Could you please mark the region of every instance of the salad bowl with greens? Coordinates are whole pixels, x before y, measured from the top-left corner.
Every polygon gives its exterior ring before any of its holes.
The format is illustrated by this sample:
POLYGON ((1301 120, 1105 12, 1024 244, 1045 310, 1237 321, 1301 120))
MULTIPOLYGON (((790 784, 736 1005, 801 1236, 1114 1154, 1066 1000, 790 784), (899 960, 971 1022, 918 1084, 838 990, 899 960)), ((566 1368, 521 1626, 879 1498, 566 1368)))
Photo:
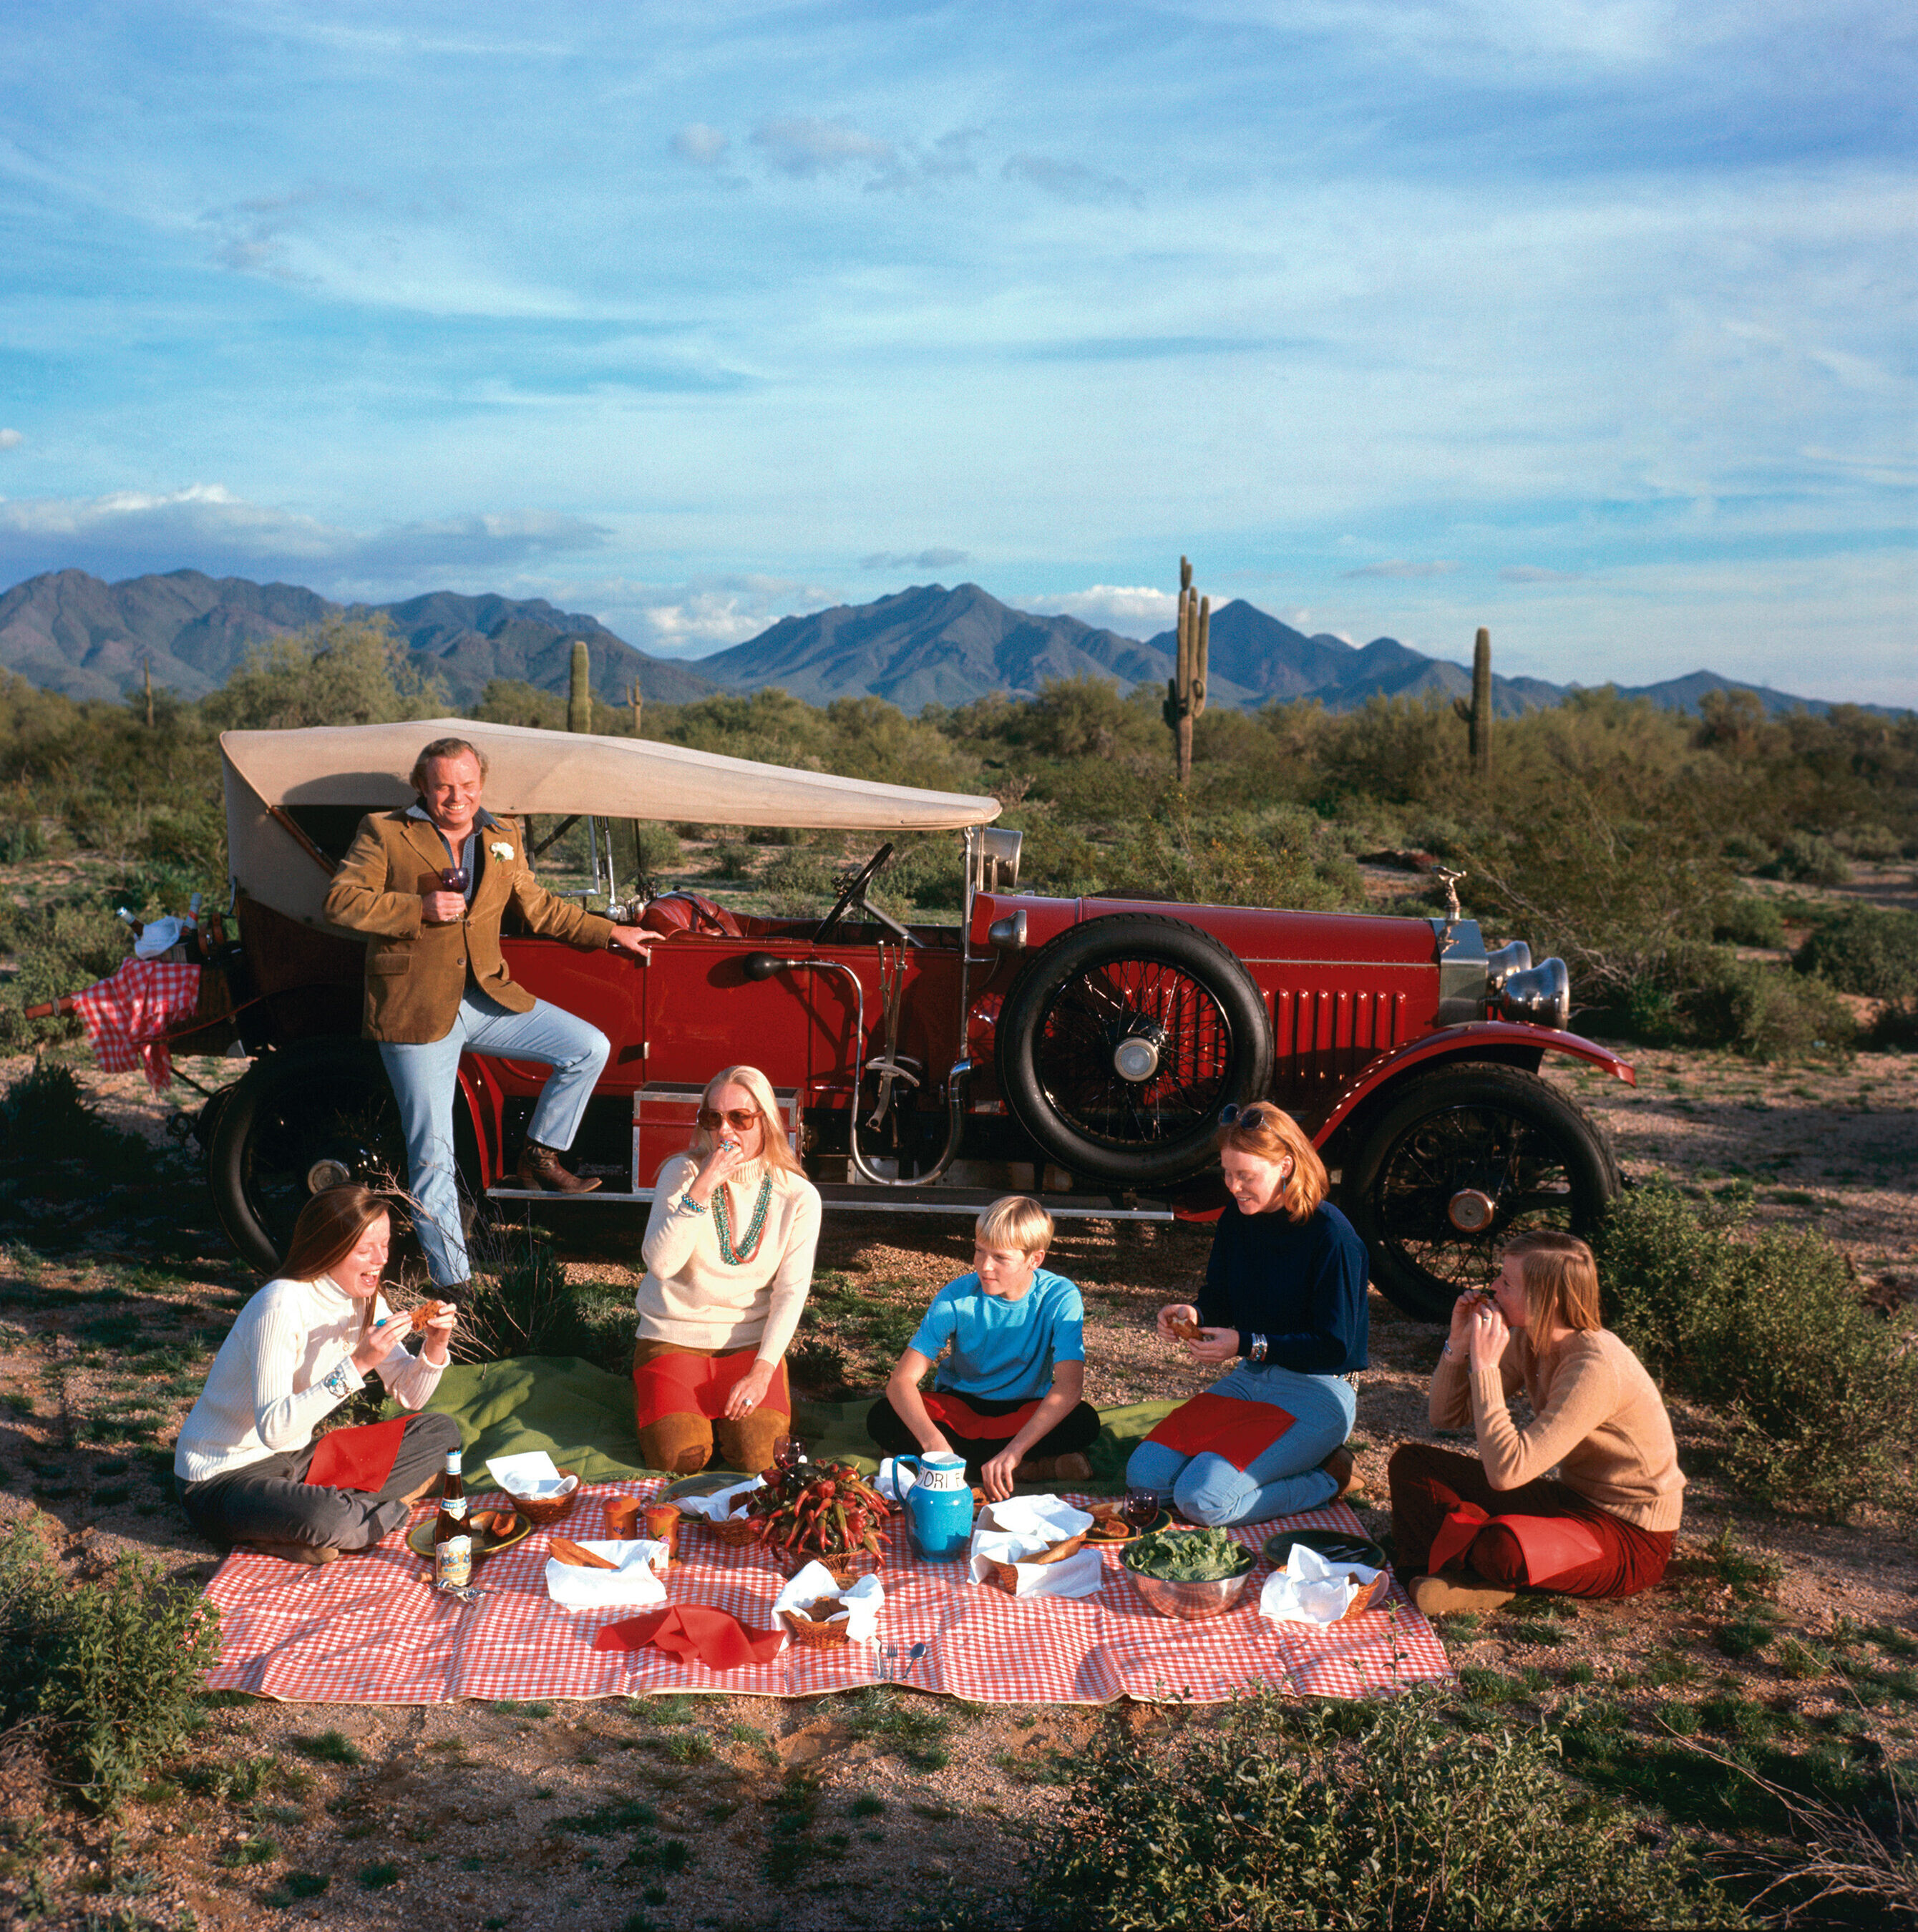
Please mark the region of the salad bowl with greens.
POLYGON ((1180 1620, 1196 1621, 1223 1615, 1234 1606, 1242 1595, 1257 1562, 1256 1552, 1221 1528, 1167 1529, 1142 1535, 1121 1550, 1121 1559, 1141 1598, 1158 1614, 1180 1620))

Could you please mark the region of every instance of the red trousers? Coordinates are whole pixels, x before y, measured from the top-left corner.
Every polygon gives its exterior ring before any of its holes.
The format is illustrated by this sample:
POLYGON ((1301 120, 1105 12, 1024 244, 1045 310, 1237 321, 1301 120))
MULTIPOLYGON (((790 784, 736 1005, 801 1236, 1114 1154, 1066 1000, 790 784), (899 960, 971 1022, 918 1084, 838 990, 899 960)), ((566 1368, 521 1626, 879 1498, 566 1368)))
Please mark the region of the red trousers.
POLYGON ((1388 1472, 1397 1568, 1406 1576, 1427 1570, 1432 1546, 1447 1518, 1462 1504, 1472 1505, 1492 1519, 1478 1528, 1463 1558, 1485 1580, 1505 1588, 1544 1587, 1571 1596, 1598 1599, 1621 1599, 1652 1587, 1663 1576, 1676 1532, 1644 1530, 1600 1508, 1562 1484, 1541 1479, 1512 1490, 1494 1490, 1478 1457, 1422 1443, 1406 1443, 1393 1452, 1388 1472), (1502 1525, 1499 1518, 1529 1519, 1541 1525, 1569 1518, 1590 1534, 1580 1540, 1598 1546, 1589 1559, 1534 1579, 1517 1532, 1502 1525))

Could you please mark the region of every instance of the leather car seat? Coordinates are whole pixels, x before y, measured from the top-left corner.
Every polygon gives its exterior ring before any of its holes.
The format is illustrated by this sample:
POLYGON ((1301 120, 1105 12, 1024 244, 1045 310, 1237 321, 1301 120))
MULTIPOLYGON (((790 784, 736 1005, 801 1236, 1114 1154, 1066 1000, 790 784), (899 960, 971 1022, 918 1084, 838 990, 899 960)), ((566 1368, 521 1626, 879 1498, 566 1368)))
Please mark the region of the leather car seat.
POLYGON ((657 896, 649 902, 638 922, 641 928, 668 938, 681 932, 739 938, 748 936, 737 916, 728 908, 701 895, 677 891, 657 896))

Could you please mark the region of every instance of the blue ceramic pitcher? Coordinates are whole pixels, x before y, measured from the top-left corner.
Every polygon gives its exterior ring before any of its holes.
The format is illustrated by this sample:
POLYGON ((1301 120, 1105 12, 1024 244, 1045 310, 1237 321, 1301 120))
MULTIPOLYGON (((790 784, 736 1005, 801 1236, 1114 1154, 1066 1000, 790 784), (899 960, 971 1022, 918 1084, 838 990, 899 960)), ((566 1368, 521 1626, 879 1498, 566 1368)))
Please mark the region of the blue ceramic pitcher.
POLYGON ((896 1457, 895 1466, 913 1470, 916 1480, 905 1498, 913 1545, 920 1556, 932 1561, 952 1561, 964 1557, 968 1547, 974 1510, 962 1459, 948 1452, 896 1457))

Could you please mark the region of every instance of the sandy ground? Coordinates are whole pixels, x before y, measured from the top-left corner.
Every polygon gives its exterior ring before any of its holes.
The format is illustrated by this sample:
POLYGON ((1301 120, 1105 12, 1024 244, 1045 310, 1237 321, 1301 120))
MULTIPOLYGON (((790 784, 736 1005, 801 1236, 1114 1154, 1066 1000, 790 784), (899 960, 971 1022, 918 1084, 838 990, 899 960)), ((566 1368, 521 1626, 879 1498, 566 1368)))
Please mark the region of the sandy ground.
MULTIPOLYGON (((1015 1886, 1023 1833, 1048 1815, 1058 1772, 1097 1720, 1083 1711, 963 1706, 914 1696, 896 1701, 935 1737, 888 1736, 855 1705, 717 1699, 684 1712, 617 1703, 395 1709, 247 1704, 215 1709, 183 1762, 115 1823, 91 1821, 21 1790, 6 1810, 8 1851, 0 1856, 0 1924, 24 1924, 29 1880, 41 1886, 54 1923, 125 1906, 168 1925, 188 1906, 204 1928, 302 1924, 541 1927, 895 1924, 902 1915, 901 1885, 1015 1886)), ((1639 1052, 1636 1089, 1581 1071, 1556 1076, 1606 1124, 1632 1177, 1663 1172, 1702 1192, 1749 1188, 1760 1222, 1816 1226, 1853 1258, 1863 1286, 1888 1302, 1913 1294, 1918 1058, 1874 1055, 1831 1067, 1766 1070, 1717 1055, 1639 1052)), ((143 1460, 136 1442, 165 1448, 190 1404, 197 1371, 143 1378, 74 1330, 71 1316, 13 1300, 0 1313, 0 1520, 29 1517, 71 1574, 93 1575, 120 1551, 148 1553, 183 1580, 203 1581, 214 1566, 170 1504, 163 1455, 143 1460), (131 1417, 122 1451, 94 1435, 98 1418, 131 1417)), ((1574 1663, 1631 1677, 1652 1658, 1690 1650, 1723 1670, 1707 1639, 1730 1603, 1705 1551, 1722 1529, 1782 1564, 1778 1606, 1793 1629, 1815 1637, 1835 1621, 1918 1627, 1918 1557, 1910 1525, 1870 1519, 1849 1529, 1742 1514, 1710 1471, 1712 1421, 1677 1405, 1674 1418, 1693 1480, 1679 1562, 1664 1587, 1628 1604, 1580 1610, 1569 1645, 1539 1645, 1496 1620, 1454 1642, 1456 1661, 1562 1682, 1574 1663)), ((1202 1384, 1151 1339, 1151 1311, 1196 1279, 1207 1246, 1202 1229, 1084 1223, 1062 1232, 1052 1261, 1086 1289, 1091 1395, 1102 1403, 1184 1393, 1202 1384)), ((184 1162, 178 1198, 204 1258, 182 1271, 143 1268, 141 1236, 40 1264, 9 1250, 0 1285, 86 1289, 131 1280, 145 1328, 203 1351, 251 1285, 224 1252, 184 1162)), ((1425 1436, 1424 1388, 1440 1338, 1373 1294, 1372 1359, 1360 1399, 1361 1516, 1382 1531, 1385 1460, 1398 1441, 1425 1436)), ((870 1216, 831 1224, 821 1265, 929 1292, 965 1264, 969 1230, 870 1216)), ((140 1076, 82 1075, 103 1113, 164 1146, 169 1101, 149 1094, 140 1076)), ((572 1264, 605 1280, 628 1264, 614 1236, 572 1264)), ((1819 1700, 1820 1687, 1791 1687, 1754 1663, 1740 1682, 1819 1700)), ((197 1078, 239 1070, 195 1062, 197 1078)), ((23 1068, 0 1061, 0 1087, 23 1068)))

